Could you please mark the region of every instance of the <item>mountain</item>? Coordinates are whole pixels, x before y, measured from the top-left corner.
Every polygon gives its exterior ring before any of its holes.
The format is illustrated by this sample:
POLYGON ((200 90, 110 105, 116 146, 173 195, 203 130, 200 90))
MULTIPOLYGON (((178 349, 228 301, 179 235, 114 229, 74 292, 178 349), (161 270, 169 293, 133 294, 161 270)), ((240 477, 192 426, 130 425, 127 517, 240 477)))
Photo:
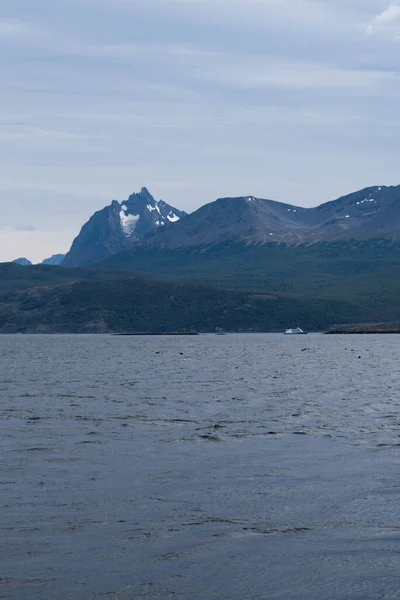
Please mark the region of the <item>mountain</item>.
MULTIPOLYGON (((138 246, 154 249, 199 247, 203 249, 222 243, 236 243, 255 245, 284 242, 289 245, 313 244, 343 240, 389 239, 393 241, 400 240, 400 186, 377 186, 364 189, 312 208, 306 208, 251 196, 221 198, 202 207, 190 215, 167 204, 161 200, 157 202, 145 187, 121 203, 115 200, 110 205, 95 213, 82 228, 66 256, 55 255, 45 260, 43 264, 62 264, 66 266, 84 266, 103 264, 110 267, 135 268, 132 260, 138 246), (107 260, 115 255, 115 259, 107 260)), ((23 264, 32 264, 26 259, 16 259, 23 264)))
POLYGON ((247 244, 262 244, 273 242, 293 244, 326 242, 334 240, 383 238, 400 239, 400 186, 394 187, 379 186, 367 188, 314 208, 306 208, 251 196, 219 199, 202 207, 180 222, 167 229, 158 231, 140 243, 149 247, 173 248, 195 246, 208 246, 223 242, 241 242, 247 244))
POLYGON ((178 221, 187 214, 175 208, 162 201, 156 201, 145 187, 137 194, 133 194, 126 200, 120 203, 115 200, 108 206, 95 213, 82 228, 62 263, 65 266, 80 266, 93 264, 130 247, 136 242, 161 227, 178 221))
POLYGON ((40 264, 49 265, 60 265, 63 261, 66 255, 62 254, 55 254, 48 258, 43 260, 40 264))
POLYGON ((25 257, 21 257, 14 260, 13 262, 20 265, 27 266, 32 265, 31 261, 30 261, 26 258, 25 257))

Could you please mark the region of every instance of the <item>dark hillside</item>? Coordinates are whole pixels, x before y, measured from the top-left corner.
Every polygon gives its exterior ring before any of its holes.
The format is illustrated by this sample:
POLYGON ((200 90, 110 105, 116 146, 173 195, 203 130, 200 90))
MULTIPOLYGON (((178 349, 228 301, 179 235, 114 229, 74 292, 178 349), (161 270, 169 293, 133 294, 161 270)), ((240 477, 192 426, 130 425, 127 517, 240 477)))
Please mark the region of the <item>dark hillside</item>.
POLYGON ((99 268, 83 267, 77 268, 56 266, 43 264, 24 266, 14 263, 0 263, 0 292, 7 291, 25 289, 38 286, 52 286, 66 282, 79 281, 85 281, 106 280, 133 277, 132 271, 125 272, 117 270, 111 270, 99 268))
MULTIPOLYGON (((321 330, 339 322, 355 322, 359 320, 360 308, 350 303, 334 300, 312 300, 293 298, 277 298, 269 295, 227 291, 206 286, 157 282, 133 278, 110 281, 82 281, 50 287, 34 287, 29 289, 0 293, 0 333, 53 333, 58 332, 87 333, 91 332, 188 331, 212 332, 218 328, 228 331, 283 331, 287 326, 300 324, 308 330, 321 330)), ((366 309, 364 313, 370 317, 370 312, 366 309)))

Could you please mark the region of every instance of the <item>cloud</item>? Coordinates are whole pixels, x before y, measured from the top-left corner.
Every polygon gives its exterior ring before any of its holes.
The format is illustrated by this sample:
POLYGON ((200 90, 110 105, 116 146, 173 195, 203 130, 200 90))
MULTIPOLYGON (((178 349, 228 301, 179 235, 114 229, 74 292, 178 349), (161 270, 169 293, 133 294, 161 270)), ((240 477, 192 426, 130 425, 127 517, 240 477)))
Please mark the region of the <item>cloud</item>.
POLYGON ((400 4, 395 4, 391 3, 389 7, 373 19, 370 23, 367 28, 367 34, 373 34, 378 28, 387 26, 395 23, 395 22, 400 20, 400 4))
POLYGON ((58 130, 53 130, 26 124, 15 124, 4 125, 0 124, 0 140, 13 140, 40 139, 60 141, 72 140, 77 142, 91 138, 98 139, 101 137, 93 135, 90 136, 83 134, 68 131, 58 130))
POLYGON ((36 231, 37 230, 34 226, 26 224, 19 224, 15 226, 15 230, 19 231, 32 232, 36 231))
POLYGON ((220 64, 215 59, 213 64, 208 64, 203 75, 214 84, 222 82, 242 89, 261 88, 272 88, 286 90, 290 88, 299 90, 312 89, 317 90, 341 88, 345 89, 370 88, 374 89, 377 84, 389 83, 396 79, 393 73, 374 70, 342 68, 315 62, 308 62, 294 59, 288 60, 279 60, 268 57, 255 57, 249 56, 244 60, 237 57, 223 60, 220 64))
POLYGON ((21 39, 42 38, 47 33, 44 29, 33 25, 30 23, 17 19, 0 19, 0 39, 21 39))
POLYGON ((167 22, 172 17, 177 21, 185 20, 191 29, 213 24, 222 25, 227 32, 233 27, 237 30, 238 26, 244 33, 249 28, 256 31, 268 32, 284 24, 287 34, 290 27, 294 32, 298 29, 319 31, 322 27, 325 33, 349 30, 356 21, 352 19, 355 11, 349 7, 349 0, 199 0, 104 0, 112 5, 126 10, 139 11, 146 10, 163 14, 167 22))
MULTIPOLYGON (((81 57, 94 57, 100 65, 104 59, 110 60, 119 65, 132 65, 137 69, 151 73, 156 77, 160 77, 160 73, 170 71, 173 76, 177 77, 177 83, 152 83, 154 94, 149 96, 148 100, 169 90, 171 99, 178 100, 177 96, 173 97, 172 90, 182 99, 190 100, 188 93, 192 94, 192 101, 201 89, 241 89, 261 88, 302 89, 357 88, 373 87, 378 83, 390 83, 395 77, 391 71, 378 69, 352 68, 348 65, 340 66, 317 60, 305 60, 295 56, 285 57, 276 56, 271 48, 267 53, 254 52, 249 48, 246 53, 230 49, 225 51, 188 43, 160 42, 151 43, 143 42, 104 44, 78 44, 64 47, 64 53, 81 57)), ((138 94, 141 89, 149 88, 149 83, 129 83, 129 90, 138 94)), ((125 85, 118 80, 116 85, 119 92, 127 92, 125 85)), ((115 89, 110 79, 108 80, 109 91, 115 89)), ((156 122, 157 118, 150 114, 151 119, 156 122)), ((0 122, 0 140, 2 136, 2 128, 0 122)), ((118 119, 121 115, 115 115, 114 120, 118 119)))
POLYGON ((25 24, 19 21, 15 20, 6 20, 2 19, 0 22, 0 38, 10 37, 14 37, 18 36, 23 35, 27 32, 27 28, 25 24))
POLYGON ((397 76, 397 57, 391 44, 372 44, 365 34, 368 22, 372 31, 390 33, 398 16, 398 0, 188 0, 12 0, 0 21, 2 88, 0 108, 0 226, 0 260, 25 255, 33 261, 66 250, 89 215, 115 198, 121 199, 146 184, 154 195, 189 211, 219 196, 252 193, 307 205, 314 204, 379 181, 398 183, 396 144, 400 130, 398 115, 400 80, 397 76), (24 224, 36 227, 38 231, 22 231, 24 224))

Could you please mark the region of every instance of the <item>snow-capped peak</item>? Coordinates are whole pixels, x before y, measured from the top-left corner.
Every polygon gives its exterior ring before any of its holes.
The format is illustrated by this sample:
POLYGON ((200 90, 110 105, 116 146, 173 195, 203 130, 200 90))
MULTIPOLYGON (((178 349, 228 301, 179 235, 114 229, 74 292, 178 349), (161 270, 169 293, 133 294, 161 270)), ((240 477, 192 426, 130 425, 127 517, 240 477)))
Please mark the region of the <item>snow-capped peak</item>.
POLYGON ((143 188, 139 194, 132 194, 127 200, 116 204, 119 208, 119 217, 122 231, 125 237, 138 239, 147 233, 167 224, 179 221, 185 213, 182 212, 169 205, 162 200, 156 201, 146 188, 143 188))

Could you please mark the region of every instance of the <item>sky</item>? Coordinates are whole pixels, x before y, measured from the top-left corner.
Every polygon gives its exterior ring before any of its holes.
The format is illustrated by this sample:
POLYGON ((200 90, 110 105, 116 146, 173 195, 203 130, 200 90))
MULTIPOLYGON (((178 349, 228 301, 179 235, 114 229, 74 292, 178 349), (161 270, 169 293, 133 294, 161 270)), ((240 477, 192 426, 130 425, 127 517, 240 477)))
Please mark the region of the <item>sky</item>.
POLYGON ((15 0, 0 4, 0 262, 24 256, 35 262, 55 253, 66 252, 86 219, 114 199, 123 200, 145 185, 155 197, 190 212, 220 196, 253 195, 310 207, 370 185, 396 185, 400 183, 398 142, 400 130, 400 5, 386 0, 34 0, 15 0))

